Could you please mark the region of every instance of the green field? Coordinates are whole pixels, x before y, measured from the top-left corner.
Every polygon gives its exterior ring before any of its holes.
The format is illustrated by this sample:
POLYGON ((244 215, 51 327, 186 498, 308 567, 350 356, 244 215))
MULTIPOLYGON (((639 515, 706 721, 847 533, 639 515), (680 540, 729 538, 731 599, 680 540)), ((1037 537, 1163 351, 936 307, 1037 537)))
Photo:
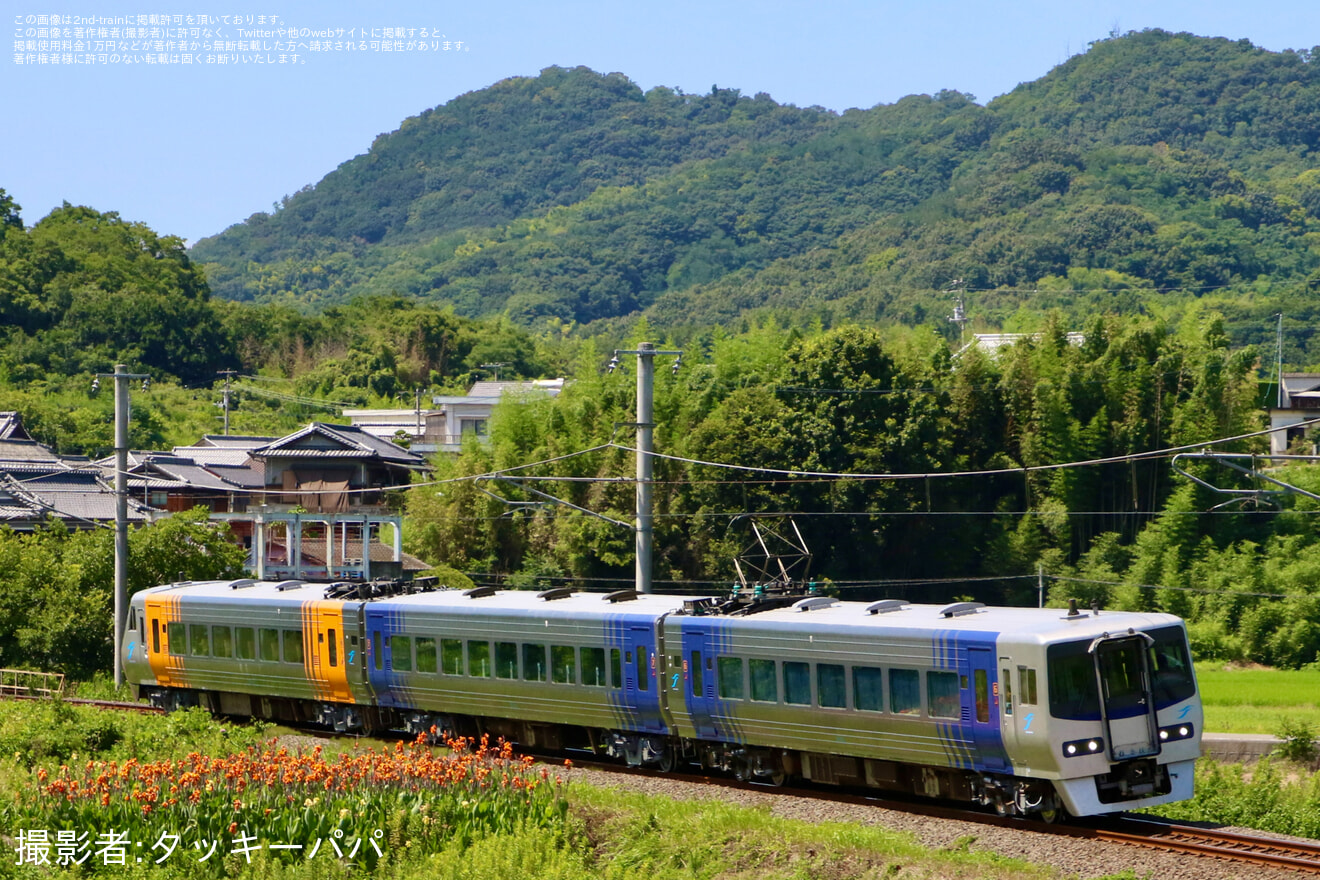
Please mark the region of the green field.
POLYGON ((1291 670, 1229 667, 1209 663, 1197 665, 1197 676, 1204 706, 1205 728, 1209 732, 1276 734, 1284 720, 1299 721, 1320 729, 1320 669, 1291 670))

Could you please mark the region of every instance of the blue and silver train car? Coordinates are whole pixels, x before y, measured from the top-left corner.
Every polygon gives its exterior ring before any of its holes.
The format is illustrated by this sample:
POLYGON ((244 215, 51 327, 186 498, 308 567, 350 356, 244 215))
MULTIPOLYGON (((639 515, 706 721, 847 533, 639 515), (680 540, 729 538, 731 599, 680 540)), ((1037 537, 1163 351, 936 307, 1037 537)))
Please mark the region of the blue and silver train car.
POLYGON ((400 729, 464 734, 488 732, 542 748, 583 747, 663 770, 683 761, 778 783, 789 776, 979 802, 1010 814, 1085 815, 1154 805, 1190 797, 1202 726, 1201 709, 1182 622, 1166 614, 987 607, 973 602, 938 607, 887 600, 868 604, 817 597, 720 613, 716 601, 657 595, 477 590, 372 594, 315 584, 240 581, 168 585, 135 595, 123 649, 129 678, 137 689, 161 706, 202 705, 216 712, 322 723, 344 730, 400 729))
POLYGON ((888 600, 867 604, 820 597, 746 616, 669 615, 662 633, 668 658, 667 701, 678 737, 702 742, 706 761, 775 780, 789 773, 824 782, 874 786, 991 804, 1002 812, 1087 815, 1150 806, 1190 797, 1202 725, 1201 708, 1181 620, 1169 615, 988 607, 972 602, 939 607, 888 600))

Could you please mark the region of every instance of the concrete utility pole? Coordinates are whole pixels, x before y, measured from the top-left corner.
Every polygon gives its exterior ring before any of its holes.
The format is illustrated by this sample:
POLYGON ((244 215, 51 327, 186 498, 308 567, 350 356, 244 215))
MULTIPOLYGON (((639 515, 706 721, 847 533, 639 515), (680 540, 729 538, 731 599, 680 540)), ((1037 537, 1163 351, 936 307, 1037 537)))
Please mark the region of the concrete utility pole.
POLYGON ((677 355, 679 359, 673 366, 676 374, 681 362, 682 351, 657 351, 652 343, 642 342, 637 350, 616 350, 609 366, 610 373, 617 367, 619 354, 630 354, 638 356, 637 387, 637 420, 634 426, 637 432, 635 549, 635 580, 637 592, 652 593, 652 544, 653 422, 653 401, 654 357, 658 355, 677 355))
POLYGON ((231 405, 231 381, 236 371, 232 370, 225 370, 218 373, 225 376, 225 383, 223 391, 223 425, 224 435, 228 436, 230 432, 230 425, 229 416, 231 405))
POLYGON ((143 391, 147 388, 150 378, 147 374, 130 374, 125 364, 115 364, 114 374, 99 374, 93 383, 93 391, 99 388, 99 376, 108 376, 114 378, 115 470, 114 484, 116 499, 115 539, 113 672, 115 687, 122 685, 124 680, 121 653, 127 615, 128 518, 128 499, 127 478, 129 439, 128 433, 130 405, 128 381, 135 378, 143 380, 143 391))
POLYGON ((115 530, 114 617, 114 682, 117 689, 124 681, 121 651, 127 614, 127 574, 128 552, 127 512, 128 506, 127 476, 129 408, 128 374, 126 365, 116 363, 114 375, 115 444, 116 459, 115 478, 116 508, 115 530))

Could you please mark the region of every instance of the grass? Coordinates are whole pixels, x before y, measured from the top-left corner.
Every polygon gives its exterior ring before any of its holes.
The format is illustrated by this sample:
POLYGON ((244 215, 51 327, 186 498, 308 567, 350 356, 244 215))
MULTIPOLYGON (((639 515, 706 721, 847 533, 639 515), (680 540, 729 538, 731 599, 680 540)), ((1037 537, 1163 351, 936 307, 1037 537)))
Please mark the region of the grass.
MULTIPOLYGON (((328 857, 328 849, 312 861, 280 860, 258 852, 250 864, 232 855, 223 861, 223 874, 249 880, 333 880, 368 877, 372 880, 522 880, 753 880, 841 880, 847 878, 915 877, 925 880, 1058 880, 1059 871, 973 849, 974 838, 964 838, 942 850, 926 850, 912 835, 874 826, 839 823, 810 824, 715 800, 688 802, 578 784, 562 790, 569 810, 550 822, 514 823, 498 833, 480 829, 439 842, 407 831, 410 819, 402 813, 382 842, 386 854, 369 870, 328 857)), ((83 779, 90 761, 93 775, 110 772, 115 761, 130 788, 138 775, 152 775, 143 788, 178 781, 180 801, 190 790, 220 777, 191 778, 198 757, 189 753, 239 755, 224 764, 263 762, 254 753, 273 731, 265 726, 218 723, 196 709, 165 716, 138 716, 56 704, 8 704, 0 721, 0 834, 11 854, 0 862, 0 880, 34 880, 51 876, 50 868, 14 864, 14 842, 34 814, 25 810, 45 773, 46 786, 67 777, 83 779), (126 761, 143 765, 129 771, 126 761)), ((196 863, 198 855, 189 848, 159 866, 144 862, 71 871, 71 875, 153 880, 198 880, 216 876, 216 870, 196 863)), ((187 836, 189 829, 154 826, 166 814, 153 811, 133 821, 144 826, 136 833, 171 832, 187 836)), ((364 747, 337 739, 333 747, 361 759, 364 747)), ((263 796, 254 782, 248 792, 234 797, 255 802, 263 796)), ((377 774, 390 771, 383 757, 375 759, 377 774)), ((299 799, 297 813, 318 809, 299 799)), ((415 797, 410 790, 399 794, 401 803, 415 797)), ((53 844, 59 827, 47 827, 53 844)), ((244 770, 237 779, 256 778, 244 770)))
POLYGON ((1277 734, 1287 721, 1298 722, 1320 727, 1320 669, 1286 670, 1235 667, 1218 664, 1197 664, 1197 676, 1204 708, 1206 730, 1212 732, 1266 734, 1277 734))

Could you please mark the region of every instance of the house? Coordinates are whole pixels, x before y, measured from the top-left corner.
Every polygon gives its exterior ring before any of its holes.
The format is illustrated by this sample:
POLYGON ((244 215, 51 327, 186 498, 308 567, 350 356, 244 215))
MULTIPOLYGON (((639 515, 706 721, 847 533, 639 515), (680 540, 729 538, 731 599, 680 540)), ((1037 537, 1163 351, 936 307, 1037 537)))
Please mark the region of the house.
MULTIPOLYGON (((214 513, 211 518, 226 520, 251 550, 250 566, 259 578, 369 579, 374 574, 403 573, 407 568, 402 550, 402 517, 392 506, 387 490, 409 486, 413 474, 425 465, 424 457, 359 427, 312 423, 295 433, 245 450, 253 473, 247 478, 260 483, 248 491, 249 501, 244 512, 214 513), (380 543, 388 534, 390 545, 380 543)), ((219 458, 235 447, 216 442, 216 451, 195 453, 214 462, 206 469, 221 474, 219 458)))
POLYGON ((415 409, 346 409, 341 412, 343 416, 350 419, 351 424, 379 438, 395 442, 402 437, 406 439, 409 448, 416 452, 424 454, 437 451, 439 436, 445 432, 443 409, 415 409))
MULTIPOLYGON (((981 333, 973 335, 973 340, 963 346, 952 356, 956 358, 972 348, 979 350, 994 358, 999 354, 1001 349, 1011 346, 1024 339, 1036 340, 1040 337, 1041 333, 981 333)), ((1078 332, 1068 332, 1065 336, 1068 345, 1079 347, 1085 343, 1085 334, 1078 332)))
POLYGON ((1284 454, 1301 442, 1305 454, 1315 454, 1314 444, 1302 443, 1311 436, 1313 427, 1302 423, 1320 418, 1320 373, 1304 372, 1282 372, 1275 406, 1270 409, 1270 427, 1275 430, 1270 434, 1271 454, 1284 454))
MULTIPOLYGON (((72 459, 59 456, 29 436, 17 412, 0 412, 0 522, 17 531, 30 531, 54 518, 62 521, 69 529, 86 529, 100 527, 114 522, 116 517, 116 500, 111 477, 107 478, 99 468, 83 459, 72 459)), ((147 520, 146 506, 131 498, 126 515, 131 523, 147 520)))
POLYGON ((495 407, 506 395, 521 396, 527 398, 542 397, 553 398, 562 392, 565 379, 524 381, 484 381, 475 383, 464 396, 436 396, 432 398, 433 405, 441 406, 443 414, 443 432, 437 434, 436 439, 442 451, 458 452, 465 436, 470 434, 482 439, 488 436, 489 420, 495 407))
MULTIPOLYGON (((205 506, 213 520, 228 522, 234 539, 249 550, 249 567, 262 578, 368 578, 374 575, 411 572, 426 565, 402 553, 402 519, 383 490, 409 485, 413 473, 424 465, 423 457, 358 427, 313 423, 283 438, 209 435, 193 446, 176 446, 170 451, 132 451, 129 456, 129 490, 139 503, 163 514, 205 506), (389 545, 379 543, 388 534, 389 545)), ((113 473, 114 458, 97 463, 113 473)))
POLYGON ((359 427, 313 423, 299 431, 252 450, 249 455, 264 466, 264 502, 299 506, 310 512, 346 512, 363 507, 377 508, 384 503, 381 490, 388 487, 406 487, 410 482, 412 473, 426 466, 423 456, 377 436, 359 427))

